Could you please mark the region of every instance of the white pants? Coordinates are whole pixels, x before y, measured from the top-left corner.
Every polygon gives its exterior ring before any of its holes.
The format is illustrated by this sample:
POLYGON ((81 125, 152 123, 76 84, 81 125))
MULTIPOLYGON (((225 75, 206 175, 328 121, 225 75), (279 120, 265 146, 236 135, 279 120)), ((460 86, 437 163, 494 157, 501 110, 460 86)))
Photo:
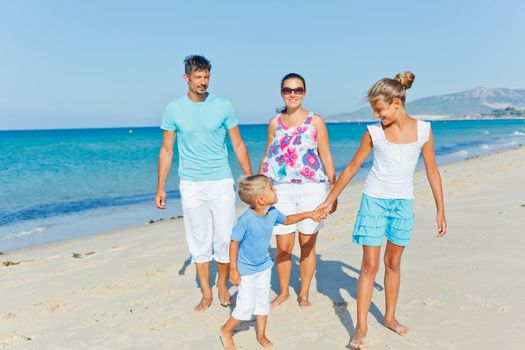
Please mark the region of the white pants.
MULTIPOLYGON (((290 215, 314 210, 314 209, 326 199, 329 191, 328 185, 323 183, 308 183, 298 184, 281 182, 273 185, 276 190, 278 201, 275 205, 276 209, 286 215, 290 215)), ((288 225, 278 225, 274 227, 273 234, 278 235, 294 233, 298 231, 304 234, 315 234, 325 225, 321 222, 316 222, 311 219, 306 219, 296 224, 288 225)))
POLYGON ((271 267, 263 271, 249 275, 241 276, 240 280, 235 308, 230 316, 241 321, 251 320, 252 315, 268 315, 269 311, 269 298, 271 279, 271 272, 272 268, 271 267))
POLYGON ((181 201, 182 205, 186 239, 193 263, 203 263, 214 260, 220 263, 229 263, 229 247, 234 219, 235 211, 235 193, 233 187, 233 178, 213 181, 191 181, 181 180, 180 185, 181 201))

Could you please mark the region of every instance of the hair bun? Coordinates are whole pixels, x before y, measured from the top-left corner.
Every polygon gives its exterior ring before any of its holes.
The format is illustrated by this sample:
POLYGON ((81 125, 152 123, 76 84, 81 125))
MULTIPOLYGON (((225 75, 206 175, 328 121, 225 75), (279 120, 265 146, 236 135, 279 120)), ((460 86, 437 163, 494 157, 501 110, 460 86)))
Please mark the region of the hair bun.
POLYGON ((415 75, 410 71, 405 71, 404 73, 400 73, 396 75, 394 79, 400 83, 405 90, 409 89, 412 85, 414 80, 415 80, 415 75))

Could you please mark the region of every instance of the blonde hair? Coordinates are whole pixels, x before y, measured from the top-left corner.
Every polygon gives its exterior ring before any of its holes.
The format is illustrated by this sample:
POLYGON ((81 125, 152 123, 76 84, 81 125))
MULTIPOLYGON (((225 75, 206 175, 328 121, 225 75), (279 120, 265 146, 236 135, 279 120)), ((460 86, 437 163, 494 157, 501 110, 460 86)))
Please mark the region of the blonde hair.
POLYGON ((238 193, 241 200, 246 203, 253 206, 258 196, 262 195, 267 186, 271 180, 267 176, 263 175, 253 175, 241 177, 238 181, 238 193))
POLYGON ((368 92, 368 98, 369 102, 374 102, 380 99, 386 103, 390 105, 395 98, 399 98, 404 105, 406 97, 406 92, 412 85, 415 79, 415 75, 410 71, 405 71, 404 73, 400 73, 396 75, 394 79, 389 78, 385 78, 380 80, 373 85, 368 92))

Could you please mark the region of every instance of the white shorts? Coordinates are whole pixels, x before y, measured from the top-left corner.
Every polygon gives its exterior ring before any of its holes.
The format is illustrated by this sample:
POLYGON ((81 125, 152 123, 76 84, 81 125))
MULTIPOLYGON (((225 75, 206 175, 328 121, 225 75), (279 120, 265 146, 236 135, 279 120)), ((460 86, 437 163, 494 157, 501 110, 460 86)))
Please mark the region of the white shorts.
POLYGON ((235 195, 232 178, 210 181, 191 181, 181 180, 179 188, 180 188, 186 239, 193 262, 198 263, 203 263, 214 260, 220 263, 229 263, 229 249, 235 213, 235 195))
POLYGON ((269 299, 271 279, 271 272, 272 268, 271 267, 263 271, 249 275, 241 276, 238 291, 235 309, 233 311, 231 315, 234 318, 241 321, 246 321, 251 319, 253 315, 268 315, 269 311, 269 299))
MULTIPOLYGON (((302 184, 286 183, 274 183, 274 188, 276 189, 278 201, 274 206, 285 215, 290 215, 314 210, 320 204, 325 200, 328 194, 329 186, 323 183, 306 183, 302 184)), ((310 219, 306 219, 296 224, 288 225, 279 225, 273 228, 273 234, 278 235, 293 233, 298 231, 304 234, 315 234, 324 226, 322 222, 316 222, 310 219)))

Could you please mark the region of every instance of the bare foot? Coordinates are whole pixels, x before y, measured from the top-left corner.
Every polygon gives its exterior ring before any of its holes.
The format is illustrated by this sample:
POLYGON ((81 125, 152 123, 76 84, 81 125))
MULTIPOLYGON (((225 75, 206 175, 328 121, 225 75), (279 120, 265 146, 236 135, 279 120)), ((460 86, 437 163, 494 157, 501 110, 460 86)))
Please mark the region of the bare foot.
POLYGON ((195 306, 194 311, 199 312, 205 312, 210 306, 212 302, 212 298, 208 298, 202 297, 199 303, 195 306))
POLYGON ((220 303, 223 306, 229 306, 231 303, 231 295, 229 292, 228 288, 225 286, 218 286, 218 295, 220 303))
POLYGON ((393 331, 401 336, 405 336, 407 335, 409 331, 408 327, 405 326, 401 324, 395 319, 391 320, 393 321, 386 321, 384 322, 384 326, 393 331))
POLYGON ((265 336, 261 337, 258 337, 257 339, 260 344, 263 348, 269 348, 273 346, 273 343, 265 336))
POLYGON ((360 329, 356 329, 356 333, 346 347, 350 349, 363 349, 365 344, 365 340, 367 332, 367 329, 364 330, 360 329))
POLYGON ((302 309, 310 307, 312 304, 309 302, 308 297, 309 296, 299 296, 297 300, 298 302, 299 307, 304 308, 302 309))
POLYGON ((361 337, 356 334, 351 340, 347 346, 347 348, 352 349, 363 349, 365 344, 365 337, 361 337))
POLYGON ((270 307, 270 309, 274 309, 278 307, 279 305, 288 300, 289 296, 289 294, 280 294, 271 302, 270 307))
POLYGON ((222 326, 220 329, 220 339, 224 349, 229 350, 234 350, 237 348, 236 347, 233 340, 232 333, 226 332, 222 329, 224 328, 222 326))

